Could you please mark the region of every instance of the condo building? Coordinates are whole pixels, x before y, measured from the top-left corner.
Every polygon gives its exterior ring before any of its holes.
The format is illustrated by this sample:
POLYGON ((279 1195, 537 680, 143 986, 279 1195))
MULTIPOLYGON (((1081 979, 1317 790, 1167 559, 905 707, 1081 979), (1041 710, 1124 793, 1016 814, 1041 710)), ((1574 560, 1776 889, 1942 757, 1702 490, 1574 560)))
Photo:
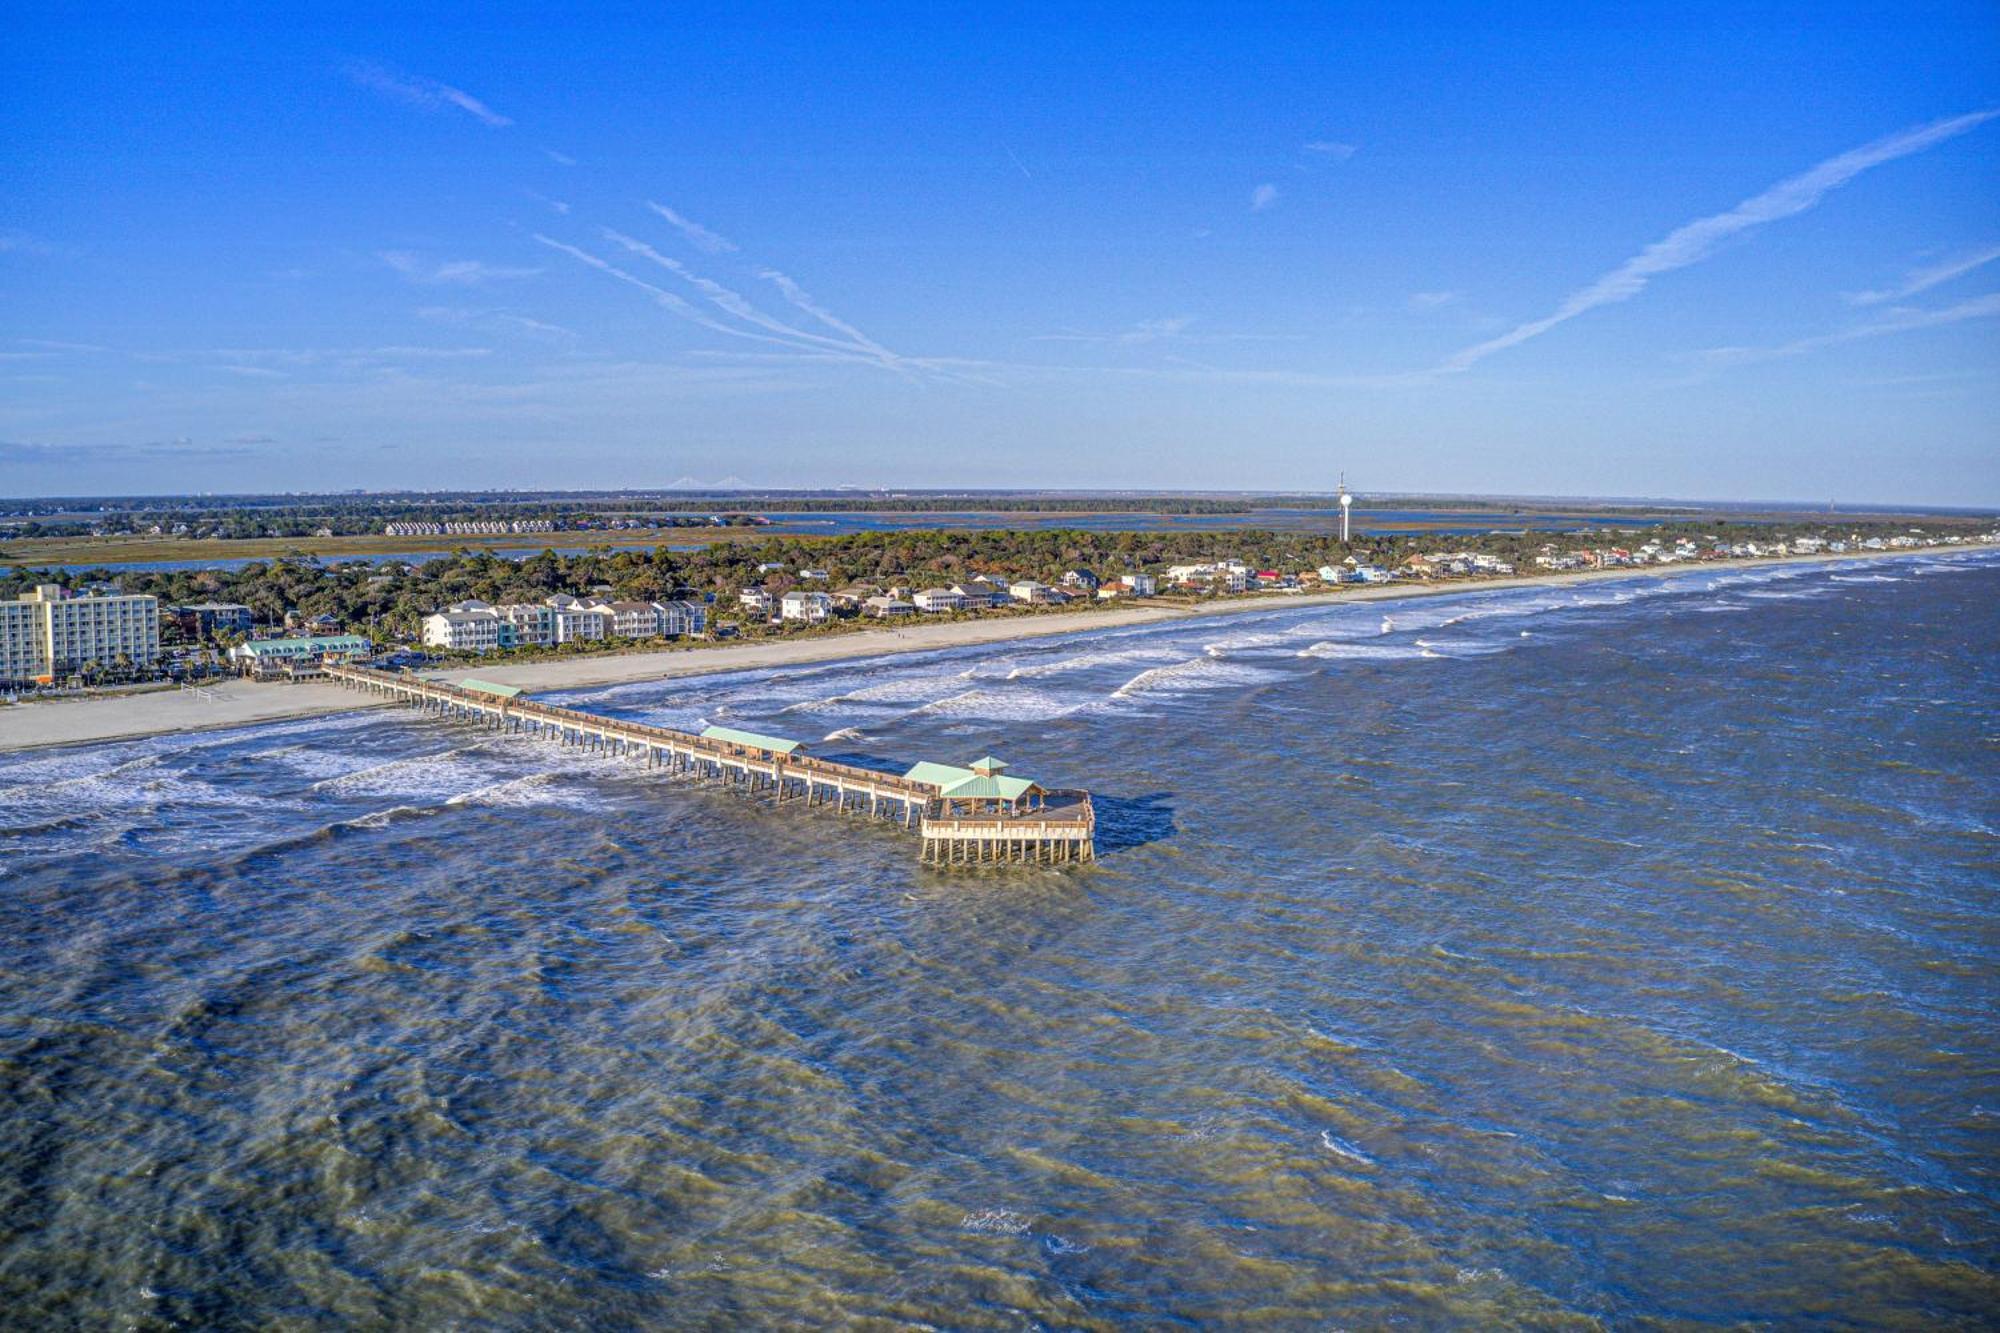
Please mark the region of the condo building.
POLYGON ((615 637, 638 639, 658 637, 672 638, 700 634, 706 626, 706 606, 694 600, 657 602, 584 600, 558 593, 543 602, 497 606, 477 601, 460 602, 424 618, 423 643, 429 647, 480 653, 523 645, 548 645, 615 637))

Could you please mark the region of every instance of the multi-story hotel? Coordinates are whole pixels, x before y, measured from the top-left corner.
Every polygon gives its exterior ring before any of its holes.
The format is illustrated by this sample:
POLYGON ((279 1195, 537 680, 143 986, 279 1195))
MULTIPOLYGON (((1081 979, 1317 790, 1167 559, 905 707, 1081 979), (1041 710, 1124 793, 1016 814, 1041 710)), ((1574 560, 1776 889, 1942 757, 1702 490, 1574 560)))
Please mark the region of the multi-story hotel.
POLYGON ((158 599, 141 595, 103 595, 69 596, 58 585, 38 585, 34 590, 0 606, 0 681, 26 683, 67 675, 93 663, 108 669, 120 664, 121 658, 135 666, 152 665, 160 656, 158 599))

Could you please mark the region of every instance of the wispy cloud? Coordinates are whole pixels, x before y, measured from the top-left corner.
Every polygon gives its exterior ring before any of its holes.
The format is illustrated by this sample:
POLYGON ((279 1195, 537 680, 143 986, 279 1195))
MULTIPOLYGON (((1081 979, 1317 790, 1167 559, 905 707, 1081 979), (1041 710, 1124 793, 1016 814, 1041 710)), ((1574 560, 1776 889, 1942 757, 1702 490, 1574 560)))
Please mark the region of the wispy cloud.
POLYGON ((729 240, 660 203, 648 201, 648 207, 658 214, 683 234, 690 243, 711 255, 737 251, 738 247, 729 240))
POLYGON ((1443 372, 1462 372, 1490 355, 1526 342, 1595 308, 1631 299, 1645 289, 1651 279, 1707 259, 1726 239, 1810 210, 1828 194, 1869 169, 1916 153, 1968 132, 2000 114, 1997 110, 1983 110, 1904 130, 1836 156, 1778 184, 1728 210, 1685 224, 1585 287, 1573 292, 1553 313, 1456 353, 1437 368, 1443 372))
POLYGON ((1409 306, 1417 310, 1434 310, 1457 301, 1462 293, 1455 291, 1430 291, 1413 293, 1408 299, 1409 306))
POLYGON ((51 254, 54 248, 46 242, 24 231, 0 229, 0 253, 14 253, 39 256, 51 254))
POLYGON ((1302 148, 1305 152, 1337 161, 1344 161, 1354 156, 1358 150, 1355 144, 1326 140, 1316 140, 1303 143, 1302 148))
POLYGON ((542 149, 544 155, 551 161, 559 165, 567 167, 573 167, 577 165, 577 159, 567 154, 551 149, 542 149))
MULTIPOLYGON (((782 340, 732 327, 709 317, 683 298, 622 269, 600 257, 574 246, 536 232, 533 240, 647 294, 660 307, 684 319, 715 332, 767 342, 778 342, 782 340)), ((793 346, 790 342, 784 340, 784 345, 793 346)))
POLYGON ((480 286, 490 282, 531 277, 540 274, 541 269, 492 265, 477 260, 430 261, 410 251, 384 251, 378 256, 386 265, 412 282, 430 285, 480 286))
POLYGON ((193 458, 239 457, 253 453, 253 449, 238 445, 199 445, 189 438, 181 437, 173 440, 132 443, 63 443, 0 440, 0 463, 28 466, 69 466, 81 463, 153 459, 169 456, 193 458))
POLYGON ((901 361, 900 357, 814 300, 797 282, 776 269, 766 268, 759 272, 760 278, 773 284, 791 305, 880 358, 890 361, 901 361))
POLYGON ((1099 344, 1138 345, 1179 338, 1197 321, 1193 315, 1178 315, 1158 319, 1142 321, 1126 329, 1111 333, 1098 333, 1070 331, 1036 336, 1034 341, 1067 342, 1099 344))
POLYGON ((578 336, 573 330, 510 311, 440 306, 427 306, 416 309, 416 317, 443 326, 474 329, 487 332, 522 334, 538 338, 568 340, 578 336))
POLYGON ((2000 259, 2000 246, 1991 246, 1937 264, 1909 271, 1901 284, 1889 289, 1848 294, 1846 300, 1855 305, 1875 305, 1905 299, 1957 278, 2000 259))
POLYGON ((1006 155, 1024 178, 1032 179, 1032 173, 1011 148, 1003 146, 1006 155))
POLYGON ((1254 212, 1261 212, 1273 206, 1278 200, 1280 193, 1277 187, 1270 183, 1264 183, 1256 186, 1251 193, 1249 207, 1254 212))
POLYGON ((427 110, 457 110, 473 117, 489 127, 503 128, 514 124, 511 119, 493 110, 483 102, 462 90, 428 78, 396 72, 375 63, 357 62, 347 67, 347 75, 358 85, 395 100, 427 110))
POLYGON ((1894 310, 1878 320, 1840 330, 1766 347, 1725 347, 1706 349, 1696 355, 1712 367, 1727 367, 1787 358, 1842 344, 1959 323, 1970 320, 2000 316, 2000 293, 1993 293, 1943 308, 1894 310))

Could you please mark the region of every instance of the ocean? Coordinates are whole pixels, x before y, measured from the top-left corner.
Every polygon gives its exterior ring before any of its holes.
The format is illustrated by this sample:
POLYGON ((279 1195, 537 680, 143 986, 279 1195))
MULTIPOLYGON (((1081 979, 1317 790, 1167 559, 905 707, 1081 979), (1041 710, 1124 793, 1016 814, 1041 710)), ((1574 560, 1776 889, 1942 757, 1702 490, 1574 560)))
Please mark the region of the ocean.
POLYGON ((710 721, 802 738, 820 755, 960 762, 991 751, 1024 775, 1097 793, 1096 867, 930 871, 894 824, 768 804, 538 742, 390 710, 0 758, 0 1324, 12 1327, 1108 1327, 1255 1323, 1273 1328, 1739 1324, 1989 1326, 2000 1306, 2000 925, 2000 559, 1964 554, 1677 575, 1250 614, 878 660, 553 694, 575 706, 682 727, 710 721))

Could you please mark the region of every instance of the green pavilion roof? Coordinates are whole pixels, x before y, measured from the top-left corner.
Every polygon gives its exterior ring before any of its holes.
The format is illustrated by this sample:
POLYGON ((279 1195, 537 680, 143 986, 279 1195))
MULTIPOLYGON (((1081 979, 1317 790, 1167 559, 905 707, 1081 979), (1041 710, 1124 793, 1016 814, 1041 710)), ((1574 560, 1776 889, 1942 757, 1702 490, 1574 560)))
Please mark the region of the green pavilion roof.
POLYGON ((1026 779, 994 775, 969 774, 958 782, 941 787, 940 797, 955 799, 998 799, 1012 802, 1036 788, 1037 784, 1026 779))
MULTIPOLYGON (((906 779, 937 786, 941 797, 964 799, 998 799, 1012 802, 1039 786, 1028 779, 1004 776, 994 773, 980 774, 968 768, 925 761, 914 765, 905 775, 906 779)), ((976 762, 982 765, 1005 766, 990 757, 976 762)))
POLYGON ((803 743, 794 740, 718 726, 710 726, 701 733, 701 738, 789 755, 797 750, 803 743))
POLYGON ((523 692, 520 688, 489 682, 475 678, 465 678, 458 682, 460 688, 508 699, 515 698, 523 692))

